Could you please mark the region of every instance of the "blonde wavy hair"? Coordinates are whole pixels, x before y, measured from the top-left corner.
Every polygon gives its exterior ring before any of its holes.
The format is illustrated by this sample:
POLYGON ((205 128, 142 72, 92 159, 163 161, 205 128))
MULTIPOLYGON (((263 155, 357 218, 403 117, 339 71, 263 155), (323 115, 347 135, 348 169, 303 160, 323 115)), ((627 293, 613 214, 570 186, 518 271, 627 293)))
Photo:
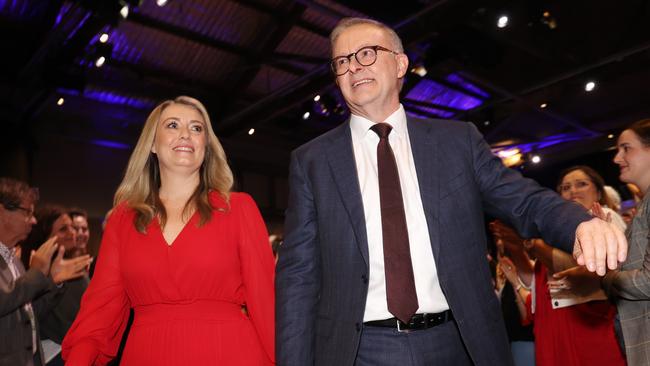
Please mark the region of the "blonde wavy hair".
POLYGON ((137 212, 133 224, 139 232, 145 233, 147 226, 157 215, 163 228, 167 218, 165 207, 159 198, 160 178, 158 159, 151 151, 162 112, 170 105, 177 104, 188 106, 197 110, 203 118, 206 128, 206 148, 204 160, 200 168, 200 183, 185 205, 183 213, 183 217, 188 217, 191 210, 196 209, 200 215, 200 226, 204 225, 211 217, 213 208, 209 201, 209 191, 217 192, 228 202, 233 183, 233 174, 228 164, 224 150, 214 132, 207 112, 202 103, 195 99, 187 96, 180 96, 172 100, 167 100, 155 107, 148 117, 144 125, 140 136, 128 163, 125 175, 115 194, 114 201, 114 207, 123 203, 137 212))

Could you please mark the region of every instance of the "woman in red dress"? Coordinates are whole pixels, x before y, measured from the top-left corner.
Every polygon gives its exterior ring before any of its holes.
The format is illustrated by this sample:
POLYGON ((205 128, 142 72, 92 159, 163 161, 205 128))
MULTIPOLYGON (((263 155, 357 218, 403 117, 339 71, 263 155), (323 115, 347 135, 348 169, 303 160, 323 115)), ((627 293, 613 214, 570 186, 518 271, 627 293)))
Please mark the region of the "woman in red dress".
POLYGON ((230 193, 233 180, 224 152, 212 129, 207 112, 199 101, 188 97, 180 97, 164 102, 152 111, 130 159, 125 176, 115 196, 115 207, 107 223, 94 276, 83 298, 80 311, 63 344, 63 357, 68 365, 104 365, 116 356, 130 310, 134 310, 134 322, 130 330, 122 358, 122 365, 274 365, 274 263, 264 223, 254 201, 246 194, 230 193))
MULTIPOLYGON (((616 307, 608 301, 600 286, 600 278, 577 264, 571 255, 557 250, 544 243, 542 239, 534 239, 525 243, 530 254, 539 259, 535 265, 535 295, 526 297, 529 307, 534 314, 529 314, 534 323, 536 366, 551 366, 555 365, 578 366, 596 365, 625 366, 625 359, 615 335, 614 320, 616 313, 616 307)), ((597 172, 586 166, 576 166, 566 169, 560 176, 558 191, 564 199, 573 201, 581 205, 593 215, 609 220, 621 230, 625 231, 625 224, 617 213, 609 208, 600 205, 612 206, 604 188, 604 181, 597 172)), ((518 295, 522 296, 525 290, 519 288, 518 295)))

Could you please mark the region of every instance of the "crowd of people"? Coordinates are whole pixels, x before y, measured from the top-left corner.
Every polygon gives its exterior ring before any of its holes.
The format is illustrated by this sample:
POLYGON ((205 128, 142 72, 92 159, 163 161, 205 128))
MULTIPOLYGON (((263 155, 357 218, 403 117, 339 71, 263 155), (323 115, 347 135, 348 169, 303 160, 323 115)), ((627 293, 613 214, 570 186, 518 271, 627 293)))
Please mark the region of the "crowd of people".
POLYGON ((503 165, 472 124, 439 120, 421 120, 406 115, 398 95, 409 65, 398 35, 386 25, 369 19, 351 18, 342 20, 331 33, 332 72, 351 113, 350 121, 295 150, 291 155, 289 199, 283 238, 269 237, 259 210, 250 195, 232 192, 233 176, 204 105, 186 95, 162 102, 149 114, 118 188, 103 233, 96 265, 90 276, 88 215, 81 209, 38 203, 38 191, 12 178, 0 178, 0 365, 107 365, 119 355, 123 365, 414 365, 650 365, 650 248, 648 244, 650 168, 650 119, 632 124, 619 135, 614 163, 620 167, 620 180, 636 187, 640 200, 632 207, 622 207, 596 170, 578 165, 561 172, 555 193, 503 165), (497 218, 485 233, 484 213, 497 218), (491 235, 496 248, 485 257, 491 235))

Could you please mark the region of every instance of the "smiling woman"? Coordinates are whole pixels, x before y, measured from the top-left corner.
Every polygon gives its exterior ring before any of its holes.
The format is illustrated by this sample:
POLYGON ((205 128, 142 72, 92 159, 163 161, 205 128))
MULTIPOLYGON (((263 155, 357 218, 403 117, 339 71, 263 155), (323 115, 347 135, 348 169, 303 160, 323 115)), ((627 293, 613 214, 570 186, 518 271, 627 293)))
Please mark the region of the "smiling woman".
POLYGON ((131 307, 136 315, 121 360, 121 365, 269 365, 274 363, 274 300, 273 283, 274 261, 265 226, 257 207, 249 195, 230 192, 233 180, 223 149, 214 133, 206 110, 198 100, 186 96, 164 102, 154 109, 147 120, 131 158, 124 178, 115 195, 115 206, 107 223, 94 276, 81 307, 80 313, 63 343, 63 356, 70 365, 103 365, 115 358, 131 307))

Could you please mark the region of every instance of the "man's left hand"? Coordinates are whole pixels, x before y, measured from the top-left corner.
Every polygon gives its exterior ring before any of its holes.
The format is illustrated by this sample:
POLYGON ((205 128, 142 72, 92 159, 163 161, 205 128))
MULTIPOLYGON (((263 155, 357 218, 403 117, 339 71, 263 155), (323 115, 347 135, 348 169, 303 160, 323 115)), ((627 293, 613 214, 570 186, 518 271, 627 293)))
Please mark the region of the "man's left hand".
POLYGON ((603 276, 606 272, 606 268, 613 270, 617 268, 619 263, 623 262, 627 255, 628 244, 624 234, 614 225, 599 218, 594 218, 588 221, 583 222, 577 227, 573 255, 579 265, 585 265, 590 272, 597 272, 597 274, 603 276))

